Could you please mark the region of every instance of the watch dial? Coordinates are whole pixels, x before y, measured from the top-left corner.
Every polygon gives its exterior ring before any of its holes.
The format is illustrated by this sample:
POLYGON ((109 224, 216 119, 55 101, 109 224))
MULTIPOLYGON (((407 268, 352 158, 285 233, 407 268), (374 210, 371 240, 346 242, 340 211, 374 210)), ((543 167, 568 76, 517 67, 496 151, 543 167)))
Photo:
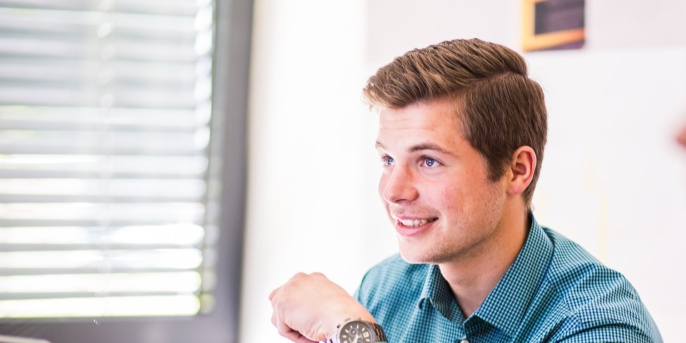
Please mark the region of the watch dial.
POLYGON ((372 343, 372 338, 373 338, 371 330, 368 326, 360 322, 355 321, 346 324, 341 328, 340 335, 340 343, 372 343))

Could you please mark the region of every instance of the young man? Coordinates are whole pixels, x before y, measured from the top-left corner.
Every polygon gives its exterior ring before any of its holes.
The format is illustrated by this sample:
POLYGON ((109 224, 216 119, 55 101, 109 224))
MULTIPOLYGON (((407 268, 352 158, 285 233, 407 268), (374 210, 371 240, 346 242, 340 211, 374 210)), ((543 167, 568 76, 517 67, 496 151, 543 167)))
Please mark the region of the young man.
POLYGON ((660 334, 633 287, 622 275, 605 267, 574 242, 536 223, 529 206, 540 170, 547 131, 547 116, 541 86, 527 77, 527 67, 521 56, 506 47, 474 39, 450 41, 406 53, 370 77, 364 92, 371 105, 380 111, 380 124, 376 146, 384 167, 378 190, 397 235, 400 254, 378 264, 367 273, 354 298, 321 274, 298 274, 270 294, 273 311, 272 321, 280 334, 297 343, 330 340, 334 342, 388 342, 393 343, 454 342, 661 342, 660 334))

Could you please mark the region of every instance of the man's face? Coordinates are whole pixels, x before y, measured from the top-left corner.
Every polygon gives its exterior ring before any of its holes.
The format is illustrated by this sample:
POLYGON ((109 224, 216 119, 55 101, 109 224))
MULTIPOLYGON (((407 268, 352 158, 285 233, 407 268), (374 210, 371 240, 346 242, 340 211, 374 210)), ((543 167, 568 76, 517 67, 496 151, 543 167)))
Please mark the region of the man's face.
POLYGON ((396 230, 401 254, 406 261, 414 263, 443 263, 462 260, 479 254, 481 250, 489 247, 497 238, 506 197, 505 184, 501 181, 490 181, 486 161, 480 153, 471 146, 461 133, 458 115, 454 113, 453 107, 448 101, 434 101, 428 103, 414 104, 401 109, 381 111, 377 147, 384 166, 379 185, 379 192, 389 217, 396 230))

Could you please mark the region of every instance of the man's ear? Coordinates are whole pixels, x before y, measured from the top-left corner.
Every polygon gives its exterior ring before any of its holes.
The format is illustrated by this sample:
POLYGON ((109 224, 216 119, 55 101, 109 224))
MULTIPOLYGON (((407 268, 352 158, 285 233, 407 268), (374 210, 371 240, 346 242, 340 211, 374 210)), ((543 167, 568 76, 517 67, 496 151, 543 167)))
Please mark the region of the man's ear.
POLYGON ((522 146, 513 153, 512 161, 509 167, 508 174, 510 179, 509 182, 508 193, 514 195, 521 194, 532 182, 537 163, 537 158, 535 153, 531 147, 527 146, 522 146))

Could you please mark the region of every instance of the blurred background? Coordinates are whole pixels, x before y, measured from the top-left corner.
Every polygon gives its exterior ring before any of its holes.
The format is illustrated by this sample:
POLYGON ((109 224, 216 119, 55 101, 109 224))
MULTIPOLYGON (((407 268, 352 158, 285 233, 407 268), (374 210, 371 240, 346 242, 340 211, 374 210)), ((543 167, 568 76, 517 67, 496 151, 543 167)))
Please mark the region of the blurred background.
POLYGON ((22 335, 64 342, 285 342, 271 325, 268 294, 297 272, 322 272, 352 293, 368 268, 396 251, 395 238, 375 191, 380 168, 374 147, 377 117, 362 103, 361 90, 367 78, 393 58, 409 50, 456 38, 478 38, 502 44, 522 53, 529 63, 530 75, 544 87, 549 115, 549 137, 541 176, 533 202, 537 221, 579 242, 603 262, 625 274, 635 286, 668 342, 683 336, 683 268, 686 252, 680 245, 686 228, 686 157, 675 147, 674 136, 686 114, 686 3, 680 0, 582 1, 583 27, 552 27, 567 34, 554 39, 527 31, 543 1, 383 0, 316 1, 312 0, 185 0, 140 2, 119 0, 1 1, 0 8, 0 279, 0 334, 22 335))

